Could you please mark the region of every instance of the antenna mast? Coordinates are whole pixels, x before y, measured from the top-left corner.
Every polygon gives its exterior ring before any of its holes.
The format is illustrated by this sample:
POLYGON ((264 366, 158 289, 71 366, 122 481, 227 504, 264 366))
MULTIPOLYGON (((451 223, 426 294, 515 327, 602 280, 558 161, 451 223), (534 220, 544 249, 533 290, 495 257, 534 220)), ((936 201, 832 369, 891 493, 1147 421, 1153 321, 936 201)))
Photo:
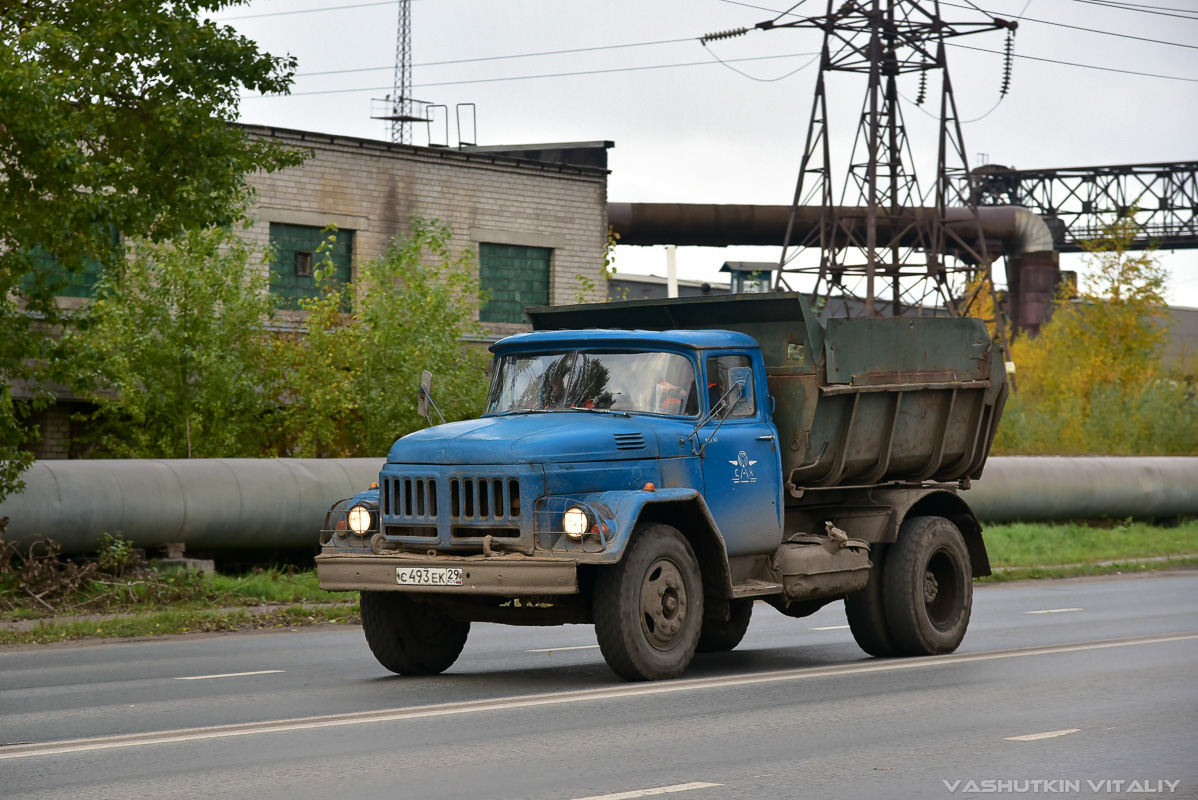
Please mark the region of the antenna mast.
POLYGON ((412 140, 410 122, 414 120, 411 94, 412 72, 411 41, 411 19, 410 14, 411 0, 398 0, 398 21, 391 115, 391 139, 393 143, 411 144, 412 140))

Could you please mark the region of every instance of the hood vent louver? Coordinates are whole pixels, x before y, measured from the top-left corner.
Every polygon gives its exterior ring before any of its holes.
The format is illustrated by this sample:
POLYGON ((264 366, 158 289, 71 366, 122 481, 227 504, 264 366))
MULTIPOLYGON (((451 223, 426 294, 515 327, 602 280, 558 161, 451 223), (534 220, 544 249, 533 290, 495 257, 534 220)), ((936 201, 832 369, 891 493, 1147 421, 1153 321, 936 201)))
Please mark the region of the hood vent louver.
POLYGON ((638 450, 646 448, 643 434, 637 432, 635 433, 618 433, 614 434, 617 450, 638 450))

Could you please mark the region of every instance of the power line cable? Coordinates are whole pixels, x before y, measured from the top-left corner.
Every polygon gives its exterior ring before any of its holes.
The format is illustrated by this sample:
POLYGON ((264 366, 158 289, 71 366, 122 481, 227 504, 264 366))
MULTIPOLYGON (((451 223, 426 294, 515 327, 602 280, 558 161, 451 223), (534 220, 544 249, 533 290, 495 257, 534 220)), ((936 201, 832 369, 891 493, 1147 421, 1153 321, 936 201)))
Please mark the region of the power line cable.
MULTIPOLYGON (((1013 57, 1043 62, 1116 73, 1188 82, 1198 83, 1198 78, 1186 77, 1143 72, 1060 60, 1039 57, 1016 53, 1013 57)), ((970 46, 954 42, 946 42, 947 45, 958 48, 1001 55, 1001 52, 984 48, 970 46)))
MULTIPOLYGON (((463 85, 548 78, 567 77, 701 66, 710 66, 716 63, 712 61, 606 69, 467 80, 449 81, 419 84, 413 88, 423 88, 454 85, 463 85)), ((1135 71, 1019 54, 1014 54, 1014 58, 1021 58, 1035 61, 1115 73, 1187 82, 1198 83, 1198 78, 1135 71)), ((390 90, 391 86, 349 88, 307 91, 288 94, 244 95, 242 99, 256 99, 351 93, 390 90)), ((815 53, 795 53, 725 60, 730 63, 737 63, 819 55, 815 53)), ((949 46, 997 55, 1005 55, 1000 51, 949 42, 949 46)))
POLYGON ((398 5, 398 0, 378 0, 371 2, 284 11, 269 12, 229 17, 217 16, 212 19, 224 22, 239 20, 311 13, 349 9, 387 5, 394 6, 398 5))
MULTIPOLYGON (((1023 21, 1037 23, 1123 38, 1170 46, 1181 47, 1191 49, 1198 49, 1198 45, 1189 44, 1167 41, 1078 26, 1032 18, 1022 18, 1022 11, 1021 17, 1023 21)), ((789 14, 789 11, 781 12, 773 9, 736 0, 719 0, 725 3, 751 8, 784 16, 789 14)), ((975 5, 967 0, 968 5, 962 5, 941 0, 941 5, 970 10, 974 10, 992 17, 996 16, 994 12, 990 12, 975 5)), ((1103 0, 1074 0, 1078 2, 1085 2, 1114 7, 1103 0)))
MULTIPOLYGON (((714 61, 701 61, 672 64, 603 69, 556 73, 438 82, 418 84, 412 88, 424 88, 442 86, 475 84, 547 78, 566 77, 688 67, 716 65, 714 61)), ((242 99, 257 99, 329 94, 334 94, 390 90, 392 86, 346 88, 297 92, 288 94, 244 95, 242 99)), ((747 62, 802 57, 818 56, 818 53, 805 52, 798 53, 728 59, 727 62, 747 62)))
MULTIPOLYGON (((1144 72, 1052 59, 1015 53, 1013 57, 1044 62, 1102 71, 1139 76, 1198 83, 1198 78, 1193 78, 1144 72)), ((746 3, 741 0, 719 0, 723 2, 778 14, 786 13, 765 7, 746 3)), ((1003 55, 1000 51, 966 45, 955 42, 946 42, 947 45, 964 49, 1003 55)), ((1097 2, 1097 0, 1083 0, 1081 1, 1097 2)), ((1160 42, 1164 44, 1176 44, 1174 43, 1160 42)), ((1182 45, 1187 47, 1191 45, 1182 45)))
MULTIPOLYGON (((554 55, 578 53, 669 44, 696 41, 692 36, 687 38, 655 41, 568 49, 561 50, 460 59, 421 63, 412 65, 416 67, 423 67, 449 65, 554 55)), ((295 77, 303 77, 389 70, 393 70, 395 65, 376 67, 297 73, 295 77)))
POLYGON ((712 57, 716 61, 736 73, 757 82, 768 83, 776 82, 792 76, 812 65, 821 55, 817 52, 812 59, 795 69, 780 76, 772 78, 759 78, 733 66, 729 61, 721 58, 704 42, 704 48, 712 57))
POLYGON ((1198 13, 1192 10, 1121 2, 1113 2, 1113 0, 1073 0, 1073 1, 1112 9, 1193 20, 1198 20, 1198 13))
MULTIPOLYGON (((1097 29, 1033 18, 1023 18, 1023 21, 1110 36, 1157 44, 1198 50, 1198 45, 1174 42, 1097 29)), ((992 14, 979 8, 971 3, 967 6, 953 3, 942 0, 941 5, 964 9, 973 9, 988 14, 992 14)))

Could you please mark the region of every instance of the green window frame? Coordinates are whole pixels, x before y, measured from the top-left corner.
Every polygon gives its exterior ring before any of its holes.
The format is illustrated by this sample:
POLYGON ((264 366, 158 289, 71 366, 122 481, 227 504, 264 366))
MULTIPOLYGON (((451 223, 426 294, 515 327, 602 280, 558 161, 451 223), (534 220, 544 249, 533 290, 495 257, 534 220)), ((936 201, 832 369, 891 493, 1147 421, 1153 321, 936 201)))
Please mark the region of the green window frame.
POLYGON ((489 299, 480 310, 480 322, 519 323, 528 321, 523 311, 527 307, 549 305, 550 270, 552 248, 497 244, 484 242, 479 244, 480 289, 489 293, 489 299))
MULTIPOLYGON (((40 245, 35 245, 26 251, 27 257, 34 263, 33 272, 45 274, 46 282, 62 285, 54 294, 58 297, 93 298, 104 269, 100 262, 92 259, 85 259, 79 272, 70 273, 60 265, 58 259, 40 245)), ((36 284, 34 274, 24 275, 21 282, 23 290, 28 291, 36 284)), ((121 236, 114 226, 111 230, 111 242, 118 249, 121 245, 121 236)))
POLYGON ((299 299, 319 297, 319 293, 313 273, 316 265, 325 254, 316 252, 329 235, 335 235, 335 242, 326 252, 334 266, 336 281, 347 284, 351 282, 354 230, 342 230, 327 232, 320 227, 271 222, 269 234, 272 251, 270 292, 281 297, 280 308, 299 309, 299 299))

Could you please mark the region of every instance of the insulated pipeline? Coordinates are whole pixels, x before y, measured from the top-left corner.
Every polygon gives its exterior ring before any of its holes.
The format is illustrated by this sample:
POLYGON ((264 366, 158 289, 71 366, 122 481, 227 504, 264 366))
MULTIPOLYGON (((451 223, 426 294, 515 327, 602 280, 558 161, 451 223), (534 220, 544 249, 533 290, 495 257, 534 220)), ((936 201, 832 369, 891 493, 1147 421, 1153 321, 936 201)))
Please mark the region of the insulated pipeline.
POLYGON ((990 458, 986 463, 983 474, 963 496, 981 520, 998 522, 1019 520, 1036 521, 1106 518, 1163 519, 1198 515, 1198 457, 1045 457, 1011 456, 990 458))
MULTIPOLYGON (((104 533, 119 534, 141 548, 183 542, 190 551, 316 547, 324 512, 334 501, 357 494, 377 479, 383 459, 197 459, 193 460, 83 460, 39 461, 23 476, 27 490, 0 503, 0 517, 9 516, 7 539, 20 544, 51 537, 68 553, 94 552, 104 533)), ((1198 457, 991 457, 981 478, 963 495, 983 521, 1058 520, 1105 517, 1166 518, 1198 515, 1198 457)))
POLYGON ((332 503, 363 491, 378 478, 383 458, 371 459, 199 459, 151 460, 39 460, 22 476, 27 489, 0 504, 0 517, 9 516, 6 538, 19 544, 49 537, 59 542, 66 554, 96 551, 104 533, 118 534, 142 548, 181 542, 191 551, 316 547, 325 512, 332 503))

